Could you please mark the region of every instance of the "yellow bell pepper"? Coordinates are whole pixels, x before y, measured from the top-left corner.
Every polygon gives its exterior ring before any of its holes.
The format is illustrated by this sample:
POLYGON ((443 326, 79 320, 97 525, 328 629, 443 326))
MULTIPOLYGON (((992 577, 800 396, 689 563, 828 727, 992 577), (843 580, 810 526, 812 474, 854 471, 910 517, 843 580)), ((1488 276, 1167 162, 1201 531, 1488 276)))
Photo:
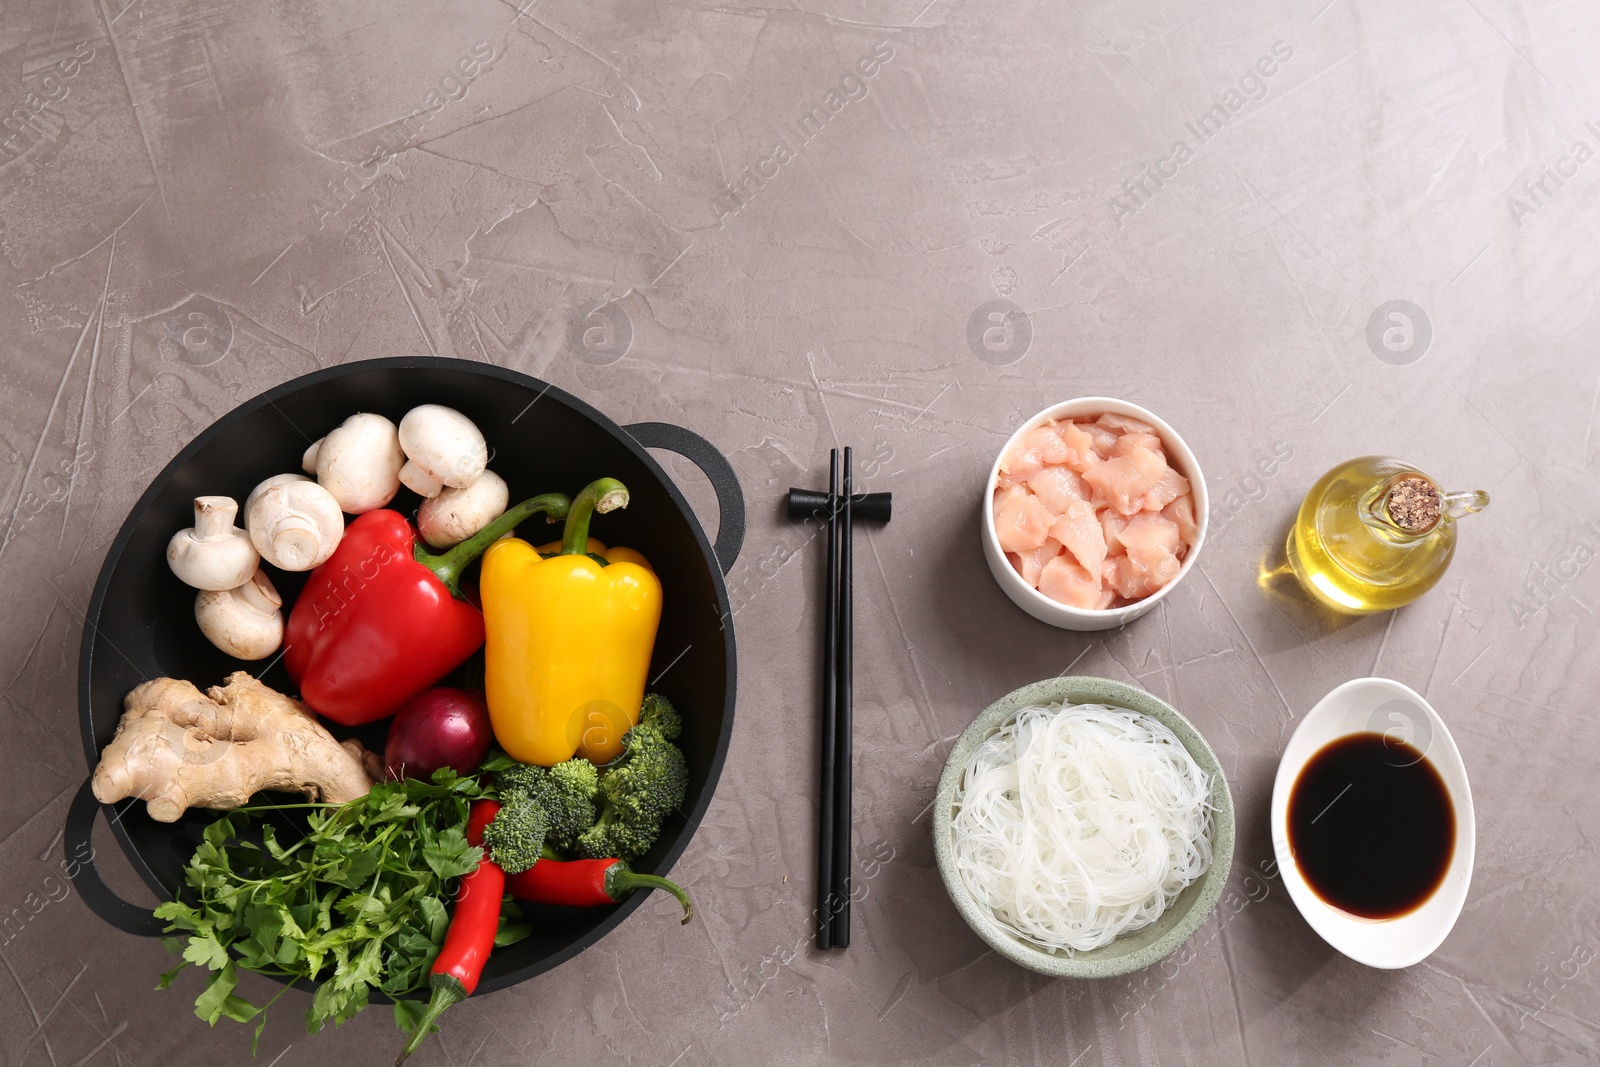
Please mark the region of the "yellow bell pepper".
POLYGON ((627 506, 627 489, 613 479, 602 479, 583 489, 568 512, 563 541, 536 549, 524 539, 499 540, 483 557, 480 585, 485 624, 485 688, 493 729, 499 745, 518 761, 549 766, 580 754, 597 763, 607 763, 622 752, 622 735, 638 721, 662 605, 661 583, 642 555, 629 548, 608 548, 587 536, 591 515, 627 506))

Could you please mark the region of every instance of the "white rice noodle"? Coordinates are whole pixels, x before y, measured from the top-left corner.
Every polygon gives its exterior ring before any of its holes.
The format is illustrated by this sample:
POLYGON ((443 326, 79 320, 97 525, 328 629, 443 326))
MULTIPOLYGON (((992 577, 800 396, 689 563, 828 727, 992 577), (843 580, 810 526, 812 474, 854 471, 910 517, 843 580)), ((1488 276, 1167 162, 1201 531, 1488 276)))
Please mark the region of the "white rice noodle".
POLYGON ((1204 772, 1169 728, 1149 716, 1110 706, 1053 704, 1024 708, 974 751, 957 788, 952 826, 957 870, 977 903, 1024 942, 1064 955, 1092 950, 1155 922, 1185 888, 1202 876, 1210 865, 1210 785, 1204 772))

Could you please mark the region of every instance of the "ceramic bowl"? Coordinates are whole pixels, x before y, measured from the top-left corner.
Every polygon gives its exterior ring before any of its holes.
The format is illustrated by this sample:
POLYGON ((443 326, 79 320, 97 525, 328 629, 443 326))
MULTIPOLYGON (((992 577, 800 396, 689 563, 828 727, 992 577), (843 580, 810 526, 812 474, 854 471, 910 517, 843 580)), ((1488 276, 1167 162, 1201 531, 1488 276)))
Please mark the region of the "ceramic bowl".
POLYGON ((1149 967, 1177 950, 1200 926, 1216 907, 1231 869, 1235 834, 1233 802, 1226 778, 1213 751, 1191 724, 1171 706, 1142 689, 1112 680, 1081 676, 1050 679, 1019 688, 989 706, 962 733, 947 759, 933 806, 933 834, 937 863, 946 888, 959 913, 976 934, 1002 956, 1026 968, 1048 976, 1086 979, 1114 977, 1149 967), (1048 952, 1015 936, 972 899, 955 866, 952 826, 956 788, 973 751, 1021 708, 1054 702, 1108 704, 1148 715, 1169 727, 1211 779, 1213 813, 1211 837, 1214 860, 1204 876, 1184 890, 1155 923, 1092 951, 1070 955, 1048 952))
POLYGON ((1106 397, 1085 397, 1059 403, 1043 410, 1021 425, 999 451, 985 485, 981 515, 983 549, 992 574, 1009 598, 1036 619, 1058 627, 1078 631, 1095 631, 1120 627, 1151 611, 1194 567, 1205 540, 1208 524, 1209 502, 1205 480, 1197 460, 1190 448, 1169 424, 1151 412, 1127 401, 1106 397), (1196 513, 1197 535, 1176 576, 1160 590, 1133 604, 1100 610, 1077 608, 1055 601, 1024 581, 1006 557, 994 528, 993 490, 998 478, 1001 458, 1025 433, 1051 420, 1096 416, 1109 413, 1123 415, 1143 420, 1156 428, 1170 462, 1189 480, 1196 513))
POLYGON ((1475 816, 1465 766, 1444 721, 1420 695, 1398 681, 1375 677, 1351 680, 1334 689, 1311 709, 1292 736, 1280 761, 1271 803, 1270 824, 1278 870, 1293 901, 1310 926, 1333 947, 1352 959, 1375 968, 1396 969, 1414 965, 1432 953, 1447 937, 1463 908, 1472 875, 1475 852, 1475 816), (1296 865, 1287 830, 1289 796, 1302 769, 1325 745, 1346 736, 1366 732, 1390 734, 1420 750, 1436 769, 1448 789, 1456 818, 1455 850, 1440 887, 1417 909, 1394 919, 1377 920, 1351 915, 1316 896, 1296 865))

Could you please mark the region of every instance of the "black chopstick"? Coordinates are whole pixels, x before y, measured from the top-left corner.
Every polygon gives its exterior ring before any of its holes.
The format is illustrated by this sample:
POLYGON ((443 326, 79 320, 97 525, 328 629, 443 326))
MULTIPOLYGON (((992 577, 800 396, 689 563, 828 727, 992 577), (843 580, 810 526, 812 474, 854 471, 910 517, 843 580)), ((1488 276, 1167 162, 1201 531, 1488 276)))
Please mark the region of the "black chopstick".
POLYGON ((836 751, 836 783, 834 799, 833 870, 837 903, 833 919, 832 942, 835 949, 848 947, 850 940, 852 801, 853 723, 852 719, 853 645, 853 551, 853 448, 845 447, 844 452, 841 539, 839 558, 839 578, 836 669, 838 688, 835 731, 836 751))
POLYGON ((818 828, 818 898, 816 947, 824 950, 832 947, 835 906, 835 811, 838 675, 838 647, 839 533, 838 450, 830 452, 830 473, 828 503, 829 518, 825 597, 821 749, 821 786, 818 828))

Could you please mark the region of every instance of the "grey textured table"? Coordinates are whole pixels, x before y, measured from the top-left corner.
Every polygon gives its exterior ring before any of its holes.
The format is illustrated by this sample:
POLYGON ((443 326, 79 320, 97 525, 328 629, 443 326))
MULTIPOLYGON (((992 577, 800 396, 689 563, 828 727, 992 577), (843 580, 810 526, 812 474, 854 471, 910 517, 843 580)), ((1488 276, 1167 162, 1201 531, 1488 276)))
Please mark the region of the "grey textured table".
MULTIPOLYGON (((0 322, 6 338, 0 394, 3 737, 9 764, 0 784, 0 1063, 165 1065, 246 1062, 247 1031, 194 1019, 195 975, 155 993, 163 949, 106 928, 62 884, 59 828, 84 773, 73 690, 81 616, 108 541, 144 485, 183 444, 242 399, 320 365, 422 351, 510 366, 548 379, 624 421, 673 420, 705 434, 731 457, 751 502, 751 533, 732 576, 742 672, 733 752, 708 817, 675 873, 698 895, 699 920, 683 929, 657 898, 600 945, 545 977, 459 1008, 419 1064, 1190 1063, 1595 1063, 1600 1039, 1600 865, 1595 842, 1596 549, 1600 547, 1596 204, 1600 180, 1600 17, 1591 5, 1485 0, 1006 4, 946 0, 775 6, 480 1, 431 5, 63 0, 8 5, 0 32, 0 322), (1068 670, 1134 681, 1179 706, 1205 733, 1226 766, 1242 818, 1231 895, 1179 962, 1099 985, 1046 981, 996 958, 958 920, 933 867, 926 812, 945 752, 978 708, 1019 684, 1068 670), (1260 866, 1272 855, 1265 818, 1277 756, 1299 717, 1337 682, 1374 672, 1408 682, 1440 708, 1465 756, 1478 806, 1477 868, 1465 914, 1439 953, 1403 973, 1366 970, 1323 945, 1260 866), (1216 510, 1200 568, 1150 616, 1112 636, 1073 635, 1030 621, 985 572, 977 537, 978 494, 995 450, 1018 421, 1054 400, 1091 393, 1128 397, 1174 422, 1203 460, 1216 510), (1405 611, 1341 624, 1274 580, 1287 521, 1308 484, 1334 462, 1372 451, 1408 457, 1453 487, 1492 492, 1441 587, 1405 611), (857 555, 856 838, 864 892, 848 953, 811 951, 818 551, 778 511, 785 487, 819 482, 834 442, 860 448, 867 487, 896 494, 894 523, 861 534, 857 555)), ((260 1064, 384 1063, 398 1036, 383 1008, 309 1038, 291 993, 264 1032, 260 1064)), ((102 828, 101 859, 124 893, 148 900, 102 828)), ((680 461, 669 464, 714 526, 710 490, 680 461)))

